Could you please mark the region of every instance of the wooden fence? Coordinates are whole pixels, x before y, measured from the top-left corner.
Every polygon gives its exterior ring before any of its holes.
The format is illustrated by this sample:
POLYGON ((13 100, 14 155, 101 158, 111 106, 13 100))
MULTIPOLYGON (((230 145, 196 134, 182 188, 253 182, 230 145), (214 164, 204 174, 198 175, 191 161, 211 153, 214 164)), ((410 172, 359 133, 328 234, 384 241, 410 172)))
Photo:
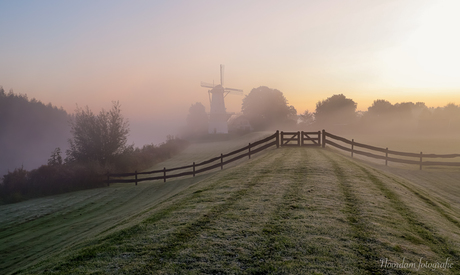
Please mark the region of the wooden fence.
POLYGON ((270 147, 275 146, 279 147, 279 131, 276 131, 276 133, 268 137, 250 144, 249 145, 226 154, 221 154, 221 155, 202 162, 180 167, 166 169, 166 167, 160 170, 144 172, 125 173, 113 174, 107 173, 106 176, 107 177, 106 182, 108 186, 111 183, 134 183, 137 185, 138 182, 152 180, 163 180, 165 183, 167 179, 185 176, 191 176, 196 177, 194 175, 218 168, 223 169, 224 165, 226 165, 242 158, 247 157, 250 159, 252 155, 262 151, 270 147), (157 176, 138 178, 139 175, 153 175, 155 174, 161 174, 157 176), (125 179, 128 177, 135 177, 130 179, 125 179), (172 174, 171 172, 177 172, 172 174), (178 173, 177 171, 182 171, 178 173))
POLYGON ((294 132, 285 132, 281 131, 280 134, 281 144, 279 145, 284 146, 321 146, 321 131, 313 132, 306 132, 302 131, 294 132))
POLYGON ((326 144, 328 144, 339 149, 350 152, 352 158, 354 154, 361 155, 377 159, 385 160, 385 165, 388 165, 388 162, 392 162, 419 165, 421 171, 423 166, 460 166, 460 162, 451 162, 429 161, 424 161, 424 159, 439 158, 453 158, 460 157, 460 154, 434 154, 412 153, 402 152, 390 150, 387 148, 381 148, 360 143, 355 142, 353 139, 351 141, 345 138, 338 136, 334 135, 323 130, 322 133, 322 147, 324 148, 326 144), (355 149, 355 147, 368 149, 369 150, 379 152, 385 155, 380 155, 355 149), (413 160, 390 157, 389 155, 417 158, 417 160, 413 160), (331 140, 331 139, 339 141, 344 143, 350 145, 350 147, 343 146, 331 140))
POLYGON ((106 173, 106 183, 134 183, 137 185, 138 182, 152 180, 163 180, 165 183, 167 179, 185 176, 191 176, 218 168, 222 169, 226 165, 245 157, 251 158, 251 155, 255 154, 273 146, 281 147, 290 146, 302 147, 307 146, 321 146, 324 148, 326 144, 351 153, 351 158, 355 154, 361 155, 372 158, 385 160, 385 166, 390 162, 412 164, 419 165, 421 170, 423 166, 460 166, 460 162, 423 161, 424 159, 437 158, 453 158, 460 157, 460 154, 437 154, 409 153, 390 150, 387 148, 381 148, 360 143, 338 136, 332 134, 324 130, 316 132, 305 132, 301 131, 295 132, 287 132, 279 131, 268 137, 226 154, 221 155, 202 162, 180 167, 166 169, 166 167, 160 170, 141 172, 112 174, 106 173), (354 147, 369 149, 368 150, 384 153, 384 155, 379 155, 374 153, 358 150, 354 147), (390 155, 418 158, 413 160, 390 157, 390 155), (138 178, 139 175, 153 175, 155 174, 161 174, 157 176, 138 178), (343 146, 334 141, 340 141, 351 146, 349 147, 343 146), (127 177, 135 177, 128 180, 127 177))

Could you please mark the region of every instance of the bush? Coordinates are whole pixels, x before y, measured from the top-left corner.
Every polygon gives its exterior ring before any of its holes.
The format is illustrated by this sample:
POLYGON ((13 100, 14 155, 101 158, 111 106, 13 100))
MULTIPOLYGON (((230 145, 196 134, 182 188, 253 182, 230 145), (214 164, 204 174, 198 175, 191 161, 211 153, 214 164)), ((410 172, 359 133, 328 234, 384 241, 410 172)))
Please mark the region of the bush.
POLYGON ((188 145, 187 141, 179 139, 169 136, 166 142, 157 146, 152 144, 146 145, 141 148, 128 147, 114 159, 110 166, 100 164, 97 160, 82 162, 68 162, 64 164, 60 161, 60 150, 56 149, 52 154, 47 166, 43 165, 29 172, 21 167, 9 172, 0 179, 0 200, 4 203, 13 203, 37 197, 59 194, 67 192, 106 186, 105 177, 108 168, 110 172, 134 172, 134 170, 143 170, 157 163, 167 159, 182 150, 188 145))
POLYGON ((3 176, 0 186, 0 199, 5 203, 13 203, 32 198, 63 193, 73 191, 104 186, 105 185, 99 173, 93 169, 90 169, 89 166, 73 164, 66 164, 62 165, 43 165, 29 172, 22 168, 16 169, 12 172, 9 172, 3 176))
POLYGON ((109 170, 119 172, 131 172, 145 170, 153 165, 169 158, 186 148, 190 144, 186 140, 178 139, 169 135, 166 142, 159 145, 149 144, 150 145, 145 145, 141 148, 136 148, 130 147, 126 148, 124 152, 115 159, 113 167, 109 170))

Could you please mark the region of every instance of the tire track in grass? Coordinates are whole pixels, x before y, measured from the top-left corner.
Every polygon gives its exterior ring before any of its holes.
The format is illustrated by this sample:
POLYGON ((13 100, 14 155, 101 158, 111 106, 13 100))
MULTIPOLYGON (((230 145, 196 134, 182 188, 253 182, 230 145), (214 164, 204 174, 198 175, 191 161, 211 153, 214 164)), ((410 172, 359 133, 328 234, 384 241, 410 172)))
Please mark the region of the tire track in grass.
MULTIPOLYGON (((429 198, 421 191, 416 190, 416 188, 410 187, 406 184, 386 174, 377 171, 377 173, 398 184, 404 187, 415 195, 427 204, 433 209, 439 213, 440 215, 444 217, 450 222, 459 228, 460 228, 460 221, 456 219, 450 215, 443 209, 433 200, 429 198)), ((440 202, 440 204, 444 205, 445 207, 450 208, 450 207, 451 206, 444 202, 440 202)))
POLYGON ((15 227, 7 229, 15 233, 6 238, 2 238, 2 242, 0 246, 0 269, 9 271, 14 269, 14 267, 27 265, 39 258, 56 252, 56 244, 61 242, 69 245, 73 243, 75 239, 81 238, 80 236, 85 234, 89 231, 87 228, 71 230, 83 222, 94 227, 87 216, 94 216, 101 215, 100 207, 116 200, 107 195, 96 197, 102 201, 97 201, 92 195, 88 201, 82 201, 75 205, 71 205, 63 207, 59 210, 26 223, 19 224, 15 227))
POLYGON ((321 148, 309 148, 310 161, 306 163, 307 167, 307 178, 310 183, 304 184, 304 193, 308 203, 305 208, 308 219, 302 220, 305 232, 300 241, 303 245, 308 256, 306 269, 309 274, 362 274, 366 271, 355 265, 360 259, 356 254, 354 247, 355 243, 350 237, 353 228, 348 224, 347 215, 342 209, 345 199, 338 180, 334 172, 334 167, 330 161, 325 157, 321 148))
POLYGON ((321 154, 322 148, 308 148, 311 161, 307 162, 307 178, 311 184, 305 184, 304 193, 309 205, 305 207, 308 219, 303 219, 304 231, 301 241, 307 255, 306 260, 307 265, 306 268, 309 274, 362 274, 362 270, 357 267, 355 263, 359 260, 354 251, 350 237, 351 228, 348 224, 346 214, 342 211, 344 198, 339 185, 338 180, 335 176, 331 162, 321 154))
POLYGON ((209 183, 202 184, 203 188, 187 195, 185 191, 181 192, 184 196, 177 196, 173 199, 159 204, 159 209, 147 219, 140 223, 111 234, 100 240, 95 241, 87 247, 72 256, 68 257, 64 263, 58 265, 54 270, 66 273, 70 270, 79 269, 83 262, 90 265, 90 261, 95 262, 95 269, 101 270, 104 262, 110 263, 114 257, 124 254, 136 254, 135 258, 127 259, 121 264, 125 271, 133 270, 139 273, 150 273, 155 269, 165 265, 169 259, 182 247, 184 243, 193 238, 214 218, 226 211, 228 207, 243 196, 267 174, 273 169, 279 159, 286 156, 284 154, 278 158, 272 159, 273 152, 252 161, 236 170, 229 171, 224 174, 216 174, 214 180, 208 179, 209 183), (206 196, 207 191, 213 190, 218 186, 234 178, 241 178, 241 174, 252 170, 263 168, 262 173, 256 177, 250 178, 248 183, 241 183, 242 187, 227 197, 223 203, 219 203, 195 219, 186 217, 189 221, 186 225, 180 226, 166 236, 162 243, 142 244, 138 248, 129 242, 137 237, 149 234, 149 226, 168 218, 172 214, 188 207, 188 202, 199 200, 200 197, 206 196), (151 250, 146 251, 147 246, 151 250))
POLYGON ((268 221, 262 229, 263 242, 259 246, 258 253, 246 271, 250 274, 357 274, 364 273, 359 269, 354 267, 354 254, 345 241, 344 234, 348 234, 347 226, 343 221, 345 217, 336 206, 343 198, 336 191, 336 183, 328 180, 333 168, 322 163, 327 160, 315 148, 289 149, 293 150, 291 156, 294 161, 286 164, 290 172, 288 176, 289 182, 280 202, 268 221), (294 155, 300 153, 300 158, 294 155), (321 196, 317 199, 313 199, 317 196, 321 196))
POLYGON ((344 210, 347 215, 348 224, 351 226, 353 232, 352 236, 355 241, 355 247, 357 254, 362 260, 358 262, 358 267, 367 273, 372 274, 385 274, 385 272, 379 267, 378 262, 380 259, 377 252, 370 244, 377 242, 370 229, 361 216, 362 216, 359 206, 360 202, 354 193, 352 188, 341 166, 333 159, 322 151, 319 152, 331 162, 335 174, 339 182, 340 188, 344 196, 345 202, 344 210))
MULTIPOLYGON (((422 219, 412 210, 410 206, 406 204, 394 190, 393 192, 386 182, 378 177, 382 176, 406 188, 407 186, 386 174, 375 169, 369 168, 369 169, 357 163, 342 155, 337 154, 343 161, 359 169, 367 179, 369 183, 378 188, 389 203, 388 206, 395 210, 402 219, 402 221, 407 227, 408 233, 416 235, 418 238, 411 237, 410 240, 405 233, 402 237, 417 245, 423 245, 430 249, 434 254, 441 258, 441 262, 445 261, 445 259, 450 258, 450 262, 458 263, 460 260, 458 249, 445 238, 437 233, 435 229, 427 224, 422 222, 422 219)), ((435 204, 431 199, 420 194, 423 198, 415 194, 420 199, 421 203, 436 211, 435 204)), ((458 274, 460 270, 460 266, 455 264, 454 263, 453 268, 449 269, 453 274, 458 274)), ((406 189, 411 192, 410 188, 406 189)))
POLYGON ((287 153, 282 151, 281 155, 274 159, 272 159, 270 163, 265 165, 264 169, 255 176, 242 188, 234 193, 222 203, 214 206, 208 212, 204 214, 196 220, 188 224, 176 232, 151 254, 151 260, 142 267, 137 267, 133 272, 156 272, 168 264, 168 260, 175 258, 177 253, 182 249, 185 248, 187 243, 198 236, 199 232, 208 228, 209 224, 231 208, 234 204, 245 196, 257 185, 261 183, 263 179, 270 176, 272 171, 278 167, 280 162, 287 157, 287 153))
MULTIPOLYGON (((392 207, 403 217, 405 218, 411 230, 417 234, 424 242, 423 243, 429 247, 434 252, 444 259, 451 258, 454 263, 460 263, 460 253, 449 244, 446 238, 438 235, 433 228, 423 223, 419 217, 401 200, 397 194, 389 189, 384 182, 364 167, 353 162, 347 159, 344 160, 356 166, 364 172, 372 183, 376 185, 381 191, 391 202, 392 207)), ((457 275, 460 271, 460 265, 458 264, 454 264, 451 271, 457 275)), ((428 203, 429 205, 433 205, 428 203)))
MULTIPOLYGON (((254 261, 254 251, 259 247, 262 240, 260 231, 279 202, 286 188, 285 179, 289 172, 284 165, 286 161, 277 161, 275 169, 266 169, 267 176, 249 190, 247 194, 229 207, 225 212, 214 219, 204 228, 200 231, 198 236, 189 242, 169 261, 174 263, 165 267, 161 272, 166 273, 182 273, 191 270, 198 273, 215 274, 242 272, 254 261)), ((278 151, 287 155, 288 152, 278 151)))
MULTIPOLYGON (((283 163, 286 169, 291 172, 287 176, 288 183, 286 188, 279 203, 276 207, 267 223, 264 226, 260 234, 263 239, 263 241, 255 252, 251 261, 245 263, 246 267, 245 273, 252 274, 284 273, 286 269, 299 268, 299 263, 295 260, 300 255, 286 255, 288 250, 295 249, 296 245, 292 237, 293 231, 289 227, 286 221, 292 218, 292 210, 300 208, 299 202, 303 197, 300 191, 303 181, 299 180, 298 174, 305 176, 307 168, 298 162, 293 163, 288 161, 296 158, 292 155, 300 152, 298 148, 286 148, 285 151, 289 152, 290 157, 287 162, 283 163)), ((305 155, 305 150, 300 150, 301 154, 305 155)))

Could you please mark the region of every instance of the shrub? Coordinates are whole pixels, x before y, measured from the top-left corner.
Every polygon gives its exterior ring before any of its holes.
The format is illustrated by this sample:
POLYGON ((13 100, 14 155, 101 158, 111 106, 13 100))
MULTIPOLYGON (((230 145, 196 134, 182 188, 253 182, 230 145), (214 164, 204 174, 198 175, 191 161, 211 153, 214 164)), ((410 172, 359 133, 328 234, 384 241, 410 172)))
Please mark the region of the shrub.
POLYGON ((60 150, 56 149, 52 154, 47 165, 43 165, 36 169, 28 171, 21 167, 3 176, 0 182, 0 200, 4 203, 11 203, 42 196, 52 195, 84 189, 102 187, 106 185, 104 181, 105 177, 106 169, 110 169, 110 172, 131 172, 145 169, 172 156, 185 148, 189 144, 185 140, 177 139, 170 136, 166 142, 157 146, 152 144, 146 145, 141 148, 128 147, 114 159, 110 166, 102 165, 97 160, 82 162, 78 162, 74 161, 63 164, 60 160, 60 150))

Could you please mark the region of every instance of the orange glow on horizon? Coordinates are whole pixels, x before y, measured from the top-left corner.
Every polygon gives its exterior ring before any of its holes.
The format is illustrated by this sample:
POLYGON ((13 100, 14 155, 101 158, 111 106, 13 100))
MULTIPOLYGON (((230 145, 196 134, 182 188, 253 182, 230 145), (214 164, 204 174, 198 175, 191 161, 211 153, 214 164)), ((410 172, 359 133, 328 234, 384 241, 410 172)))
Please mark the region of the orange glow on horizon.
MULTIPOLYGON (((67 2, 57 6, 50 3, 31 3, 28 9, 14 2, 3 7, 4 15, 0 20, 0 32, 6 42, 1 45, 0 85, 44 102, 63 107, 69 112, 73 112, 76 105, 83 107, 87 105, 95 112, 111 107, 111 100, 120 101, 124 115, 130 119, 150 122, 167 119, 179 124, 184 123, 189 107, 196 102, 201 102, 209 113, 208 91, 200 86, 200 82, 219 82, 219 64, 225 64, 225 84, 229 87, 243 89, 246 95, 254 88, 266 86, 280 90, 300 114, 307 110, 314 113, 317 102, 336 94, 343 94, 358 103, 358 110, 365 111, 376 99, 385 99, 394 104, 400 102, 423 102, 430 107, 444 106, 448 103, 460 104, 460 38, 456 35, 460 20, 456 13, 460 8, 459 1, 364 1, 360 2, 330 0, 326 1, 290 1, 286 3, 261 1, 242 1, 202 3, 146 1, 135 5, 122 2, 111 5, 102 1, 97 5, 91 1, 67 2)), ((229 95, 226 99, 227 112, 240 112, 243 97, 229 95)))

